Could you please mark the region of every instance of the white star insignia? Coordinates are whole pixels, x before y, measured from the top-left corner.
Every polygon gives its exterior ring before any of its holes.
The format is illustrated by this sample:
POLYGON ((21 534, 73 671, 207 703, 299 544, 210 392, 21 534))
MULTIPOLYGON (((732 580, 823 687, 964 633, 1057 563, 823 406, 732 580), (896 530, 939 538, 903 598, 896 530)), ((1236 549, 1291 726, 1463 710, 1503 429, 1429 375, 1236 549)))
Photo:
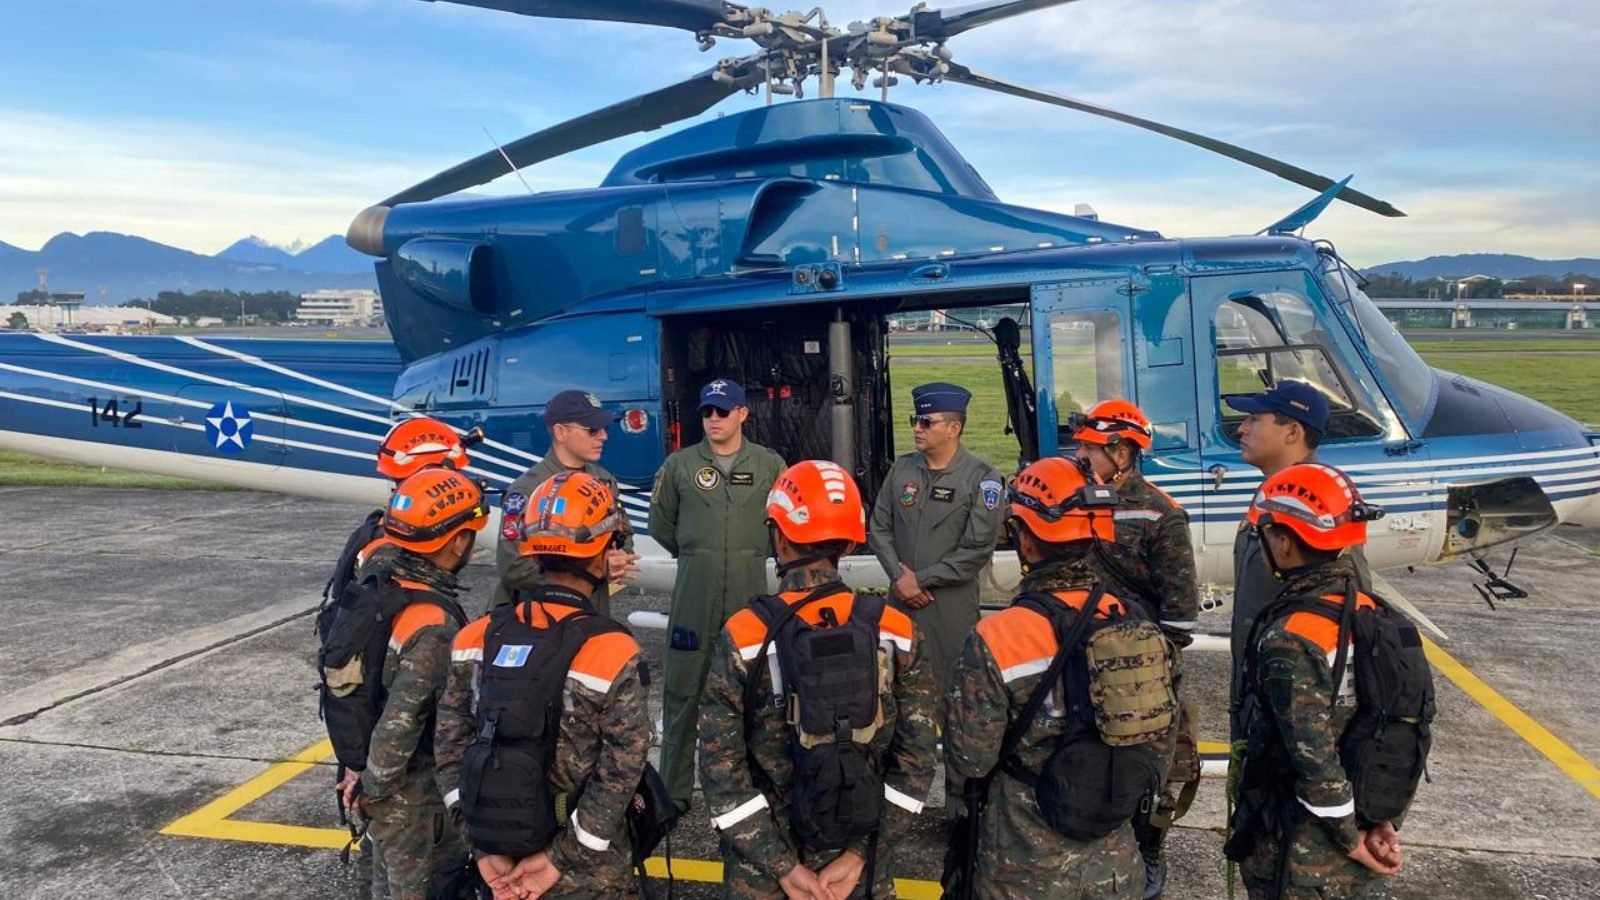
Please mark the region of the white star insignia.
POLYGON ((225 403, 222 415, 218 417, 207 417, 206 421, 216 430, 215 448, 220 449, 226 444, 231 442, 236 445, 242 450, 246 446, 241 436, 242 430, 253 422, 248 415, 236 416, 230 401, 225 403), (226 422, 232 423, 233 427, 231 433, 227 432, 222 425, 226 422))

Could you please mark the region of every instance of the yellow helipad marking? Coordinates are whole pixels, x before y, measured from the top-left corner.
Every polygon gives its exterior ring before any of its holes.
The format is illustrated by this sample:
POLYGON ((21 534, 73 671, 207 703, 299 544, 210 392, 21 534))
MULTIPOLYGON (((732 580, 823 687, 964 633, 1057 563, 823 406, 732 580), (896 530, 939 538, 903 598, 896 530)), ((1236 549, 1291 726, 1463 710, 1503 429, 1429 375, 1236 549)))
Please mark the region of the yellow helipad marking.
POLYGON ((1427 637, 1422 638, 1429 661, 1465 693, 1497 717, 1515 733, 1553 763, 1594 797, 1600 800, 1600 769, 1590 762, 1500 694, 1427 637))
MULTIPOLYGON (((324 739, 234 788, 197 810, 170 823, 159 833, 167 835, 340 850, 349 843, 349 834, 345 830, 237 820, 230 817, 298 776, 315 768, 333 755, 332 743, 324 739)), ((671 865, 673 878, 698 882, 721 883, 723 866, 719 862, 691 859, 674 859, 671 865)), ((897 895, 910 900, 937 900, 941 895, 940 885, 935 881, 912 879, 895 879, 897 895)), ((667 878, 667 861, 659 856, 646 860, 646 874, 656 878, 667 878)))

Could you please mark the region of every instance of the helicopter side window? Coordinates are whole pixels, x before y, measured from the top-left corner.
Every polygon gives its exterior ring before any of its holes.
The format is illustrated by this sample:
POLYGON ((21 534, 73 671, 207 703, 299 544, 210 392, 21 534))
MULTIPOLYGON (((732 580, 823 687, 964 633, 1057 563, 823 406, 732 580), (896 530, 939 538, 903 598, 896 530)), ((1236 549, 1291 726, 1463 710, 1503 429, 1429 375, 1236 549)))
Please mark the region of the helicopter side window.
POLYGON ((1120 318, 1114 311, 1059 313, 1049 317, 1053 380, 1060 442, 1070 441, 1073 430, 1068 422, 1073 412, 1082 412, 1103 400, 1126 396, 1123 367, 1123 343, 1120 318))
POLYGON ((1285 378, 1308 382, 1327 396, 1330 410, 1329 425, 1325 440, 1374 437, 1384 433, 1379 417, 1361 395, 1348 389, 1349 383, 1325 350, 1331 341, 1302 297, 1282 292, 1267 292, 1257 295, 1231 298, 1219 306, 1215 321, 1218 402, 1227 438, 1236 442, 1238 425, 1245 417, 1226 404, 1227 398, 1256 393, 1285 378))

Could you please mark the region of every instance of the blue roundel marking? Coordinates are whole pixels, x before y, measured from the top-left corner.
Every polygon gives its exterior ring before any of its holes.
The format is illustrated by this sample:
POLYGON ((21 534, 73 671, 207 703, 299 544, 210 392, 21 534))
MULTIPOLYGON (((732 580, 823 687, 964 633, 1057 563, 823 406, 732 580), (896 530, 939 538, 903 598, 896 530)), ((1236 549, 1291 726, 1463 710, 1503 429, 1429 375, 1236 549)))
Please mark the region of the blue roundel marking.
POLYGON ((253 437, 253 420, 247 407, 228 401, 215 403, 204 419, 206 439, 216 451, 234 456, 243 453, 248 447, 253 437))

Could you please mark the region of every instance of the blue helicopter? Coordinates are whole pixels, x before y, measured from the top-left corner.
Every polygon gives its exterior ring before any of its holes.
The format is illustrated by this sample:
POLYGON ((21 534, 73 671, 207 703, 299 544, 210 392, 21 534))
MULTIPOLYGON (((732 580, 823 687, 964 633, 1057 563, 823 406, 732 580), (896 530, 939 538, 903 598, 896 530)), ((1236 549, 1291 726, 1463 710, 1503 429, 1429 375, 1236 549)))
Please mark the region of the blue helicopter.
MULTIPOLYGON (((714 0, 453 0, 527 15, 632 22, 688 30, 706 49, 720 39, 751 39, 758 52, 721 61, 692 78, 529 135, 440 173, 358 214, 346 240, 373 258, 393 343, 0 333, 0 447, 84 462, 320 497, 381 503, 389 485, 373 472, 374 446, 393 420, 423 413, 487 433, 469 470, 493 486, 506 485, 548 448, 542 405, 559 390, 583 389, 619 416, 602 460, 624 484, 622 501, 637 531, 644 532, 653 477, 668 452, 701 439, 696 391, 714 377, 739 379, 752 399, 747 435, 791 460, 830 457, 854 472, 869 500, 881 489, 895 451, 892 424, 910 386, 890 383, 889 319, 913 311, 1006 307, 1017 311, 992 330, 1019 462, 1070 451, 1070 415, 1106 398, 1133 398, 1155 425, 1145 473, 1188 508, 1202 580, 1225 587, 1231 579, 1231 542, 1261 475, 1241 459, 1230 398, 1293 377, 1323 390, 1334 413, 1319 458, 1345 469, 1389 515, 1374 524, 1367 555, 1380 568, 1467 558, 1482 571, 1490 599, 1518 593, 1490 570, 1484 554, 1562 522, 1600 523, 1600 435, 1542 404, 1491 385, 1429 368, 1382 316, 1333 246, 1296 236, 1336 200, 1395 217, 1400 210, 1337 181, 1212 138, 986 75, 956 62, 946 42, 969 29, 1067 0, 982 3, 832 27, 821 12, 778 14, 714 0), (1316 198, 1253 237, 1192 239, 1004 203, 923 114, 885 99, 834 98, 834 83, 848 69, 855 87, 946 81, 1023 97, 1141 127, 1235 159, 1316 191, 1316 198), (688 127, 626 153, 598 187, 507 198, 447 198, 510 172, 595 143, 689 119, 742 90, 796 98, 688 127), (811 78, 821 98, 800 100, 811 78)), ((641 534, 642 584, 663 590, 672 584, 672 559, 641 534)), ((875 560, 855 556, 846 565, 858 584, 884 583, 875 560)), ((1002 589, 1016 580, 1015 556, 998 553, 991 583, 1002 589)))

